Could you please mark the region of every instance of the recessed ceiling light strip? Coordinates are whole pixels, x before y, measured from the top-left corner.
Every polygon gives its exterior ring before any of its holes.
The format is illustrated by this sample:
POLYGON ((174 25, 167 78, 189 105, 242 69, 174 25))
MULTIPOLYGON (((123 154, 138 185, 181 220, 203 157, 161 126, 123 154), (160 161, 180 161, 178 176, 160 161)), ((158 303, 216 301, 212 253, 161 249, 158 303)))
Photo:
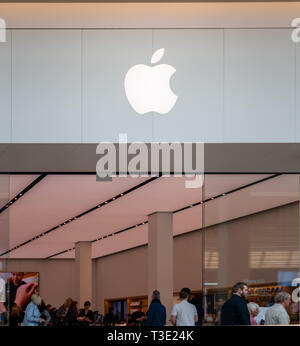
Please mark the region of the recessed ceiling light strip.
POLYGON ((42 174, 39 176, 25 188, 11 199, 10 201, 0 208, 0 214, 7 210, 9 208, 21 198, 36 185, 45 178, 47 174, 42 174))
MULTIPOLYGON (((173 211, 172 213, 174 214, 185 210, 198 205, 203 204, 221 197, 223 197, 230 194, 240 190, 245 189, 249 187, 263 182, 281 175, 282 174, 276 174, 253 182, 234 189, 220 194, 207 199, 203 201, 197 202, 193 204, 173 211)), ((109 236, 116 235, 132 229, 135 228, 148 224, 148 220, 145 221, 140 223, 126 228, 115 232, 110 233, 109 236)), ((70 250, 64 250, 64 251, 54 254, 45 259, 49 259, 55 257, 64 253, 68 252, 70 250)), ((107 238, 107 235, 103 236, 100 236, 93 240, 92 243, 103 240, 103 239, 107 238)))
POLYGON ((205 199, 207 200, 197 202, 191 205, 186 206, 177 210, 173 211, 174 214, 199 205, 202 204, 203 204, 221 197, 231 194, 240 190, 242 190, 252 186, 263 182, 274 178, 281 175, 282 174, 275 174, 270 176, 253 182, 239 187, 212 197, 205 199))
MULTIPOLYGON (((108 238, 108 237, 116 235, 127 231, 134 228, 139 227, 143 225, 148 224, 148 221, 145 221, 140 223, 126 228, 121 230, 104 235, 102 235, 91 241, 91 243, 92 243, 108 238)), ((68 252, 75 249, 75 247, 74 247, 71 249, 65 250, 50 256, 45 259, 50 259, 52 258, 68 252)))
POLYGON ((52 232, 88 214, 102 207, 107 205, 112 202, 122 197, 127 195, 132 192, 154 181, 160 177, 161 177, 160 173, 158 176, 151 177, 150 179, 146 180, 139 184, 121 193, 120 193, 113 197, 77 215, 73 217, 66 220, 58 225, 55 226, 48 230, 43 232, 29 240, 18 245, 0 254, 0 257, 5 255, 19 248, 52 232))

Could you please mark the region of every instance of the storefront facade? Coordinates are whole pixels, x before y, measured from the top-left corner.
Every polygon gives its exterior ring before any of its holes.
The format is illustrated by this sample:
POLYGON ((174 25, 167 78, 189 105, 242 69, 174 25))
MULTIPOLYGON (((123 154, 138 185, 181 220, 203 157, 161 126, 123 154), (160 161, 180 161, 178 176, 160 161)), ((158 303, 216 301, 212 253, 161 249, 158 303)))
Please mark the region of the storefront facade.
MULTIPOLYGON (((40 290, 45 299, 58 306, 68 296, 73 296, 81 303, 88 298, 92 300, 93 306, 103 314, 112 306, 123 321, 141 300, 146 311, 153 288, 159 288, 169 313, 181 287, 189 287, 203 302, 205 324, 215 324, 220 303, 229 297, 232 285, 241 280, 250 286, 249 299, 264 307, 271 303, 275 293, 283 290, 292 294, 297 289, 299 270, 299 153, 300 45, 293 40, 292 20, 300 15, 300 5, 296 3, 257 3, 120 4, 84 4, 0 4, 0 16, 6 23, 6 40, 0 44, 0 100, 2 125, 0 129, 1 175, 1 226, 1 271, 40 272, 40 290), (125 134, 129 144, 136 141, 148 144, 154 142, 203 143, 202 185, 197 189, 182 189, 184 178, 176 181, 176 168, 171 162, 171 176, 149 183, 150 188, 129 192, 133 199, 119 199, 123 186, 114 183, 120 178, 118 169, 111 182, 96 182, 90 194, 101 184, 111 184, 98 193, 110 205, 107 214, 81 224, 77 223, 76 216, 94 206, 94 199, 70 209, 66 215, 60 214, 46 193, 67 189, 56 201, 67 195, 66 204, 85 197, 86 177, 95 176, 97 160, 97 143, 106 142, 118 144, 125 134), (130 69, 141 65, 147 79, 150 67, 166 68, 166 81, 156 81, 164 97, 153 99, 139 90, 140 80, 126 83, 130 69), (68 231, 57 237, 54 228, 58 225, 68 231), (37 216, 33 211, 44 203, 50 211, 41 209, 37 216), (28 194, 22 199, 18 194, 21 190, 28 194), (135 92, 146 102, 140 104, 135 92), (39 216, 45 218, 45 226, 40 223, 39 216), (133 233, 135 223, 141 233, 133 233), (35 187, 30 184, 41 176, 35 187), (95 236, 98 226, 101 238, 95 236), (62 282, 54 288, 51 282, 62 282), (73 223, 65 226, 64 219, 73 223), (78 175, 78 182, 70 183, 78 175)), ((299 323, 299 304, 295 294, 290 313, 291 323, 299 323)), ((125 182, 126 191, 139 185, 125 182)))

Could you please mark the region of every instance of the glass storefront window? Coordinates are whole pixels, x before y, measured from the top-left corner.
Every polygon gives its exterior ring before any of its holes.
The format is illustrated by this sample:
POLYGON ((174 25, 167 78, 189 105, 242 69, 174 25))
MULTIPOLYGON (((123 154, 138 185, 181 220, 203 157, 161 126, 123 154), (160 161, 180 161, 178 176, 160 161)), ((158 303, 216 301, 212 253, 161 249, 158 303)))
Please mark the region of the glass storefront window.
MULTIPOLYGON (((260 308, 260 315, 254 319, 259 323, 263 323, 265 310, 273 304, 275 295, 279 292, 285 291, 291 294, 295 288, 292 284, 294 279, 298 277, 299 267, 299 174, 221 174, 215 175, 205 174, 205 201, 202 215, 204 227, 202 239, 204 268, 203 280, 205 320, 205 324, 220 324, 220 311, 223 304, 232 294, 231 289, 234 284, 240 281, 245 283, 249 286, 248 301, 258 304, 260 308)), ((288 309, 291 324, 299 324, 299 303, 294 299, 288 309)))
MULTIPOLYGON (((9 246, 9 211, 3 212, 6 210, 6 206, 10 200, 10 195, 9 191, 10 185, 10 176, 6 174, 2 174, 0 177, 0 253, 5 252, 9 246)), ((7 257, 0 257, 0 325, 6 325, 7 323, 6 303, 7 297, 5 282, 2 273, 7 271, 7 257)))

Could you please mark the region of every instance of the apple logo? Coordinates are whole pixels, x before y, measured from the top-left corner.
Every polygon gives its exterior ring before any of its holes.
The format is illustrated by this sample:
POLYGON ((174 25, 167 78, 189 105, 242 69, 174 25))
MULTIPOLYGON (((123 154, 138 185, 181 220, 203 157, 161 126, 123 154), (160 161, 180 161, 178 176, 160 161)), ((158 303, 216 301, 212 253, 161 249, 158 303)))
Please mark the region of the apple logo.
MULTIPOLYGON (((170 65, 164 64, 160 64, 153 67, 141 64, 138 64, 129 69, 125 77, 124 85, 127 98, 133 109, 139 114, 144 114, 150 112, 156 112, 160 114, 167 114, 174 106, 178 97, 174 94, 170 88, 170 78, 176 71, 176 69, 170 65)), ((157 63, 164 56, 164 48, 160 48, 152 55, 151 64, 157 63)))

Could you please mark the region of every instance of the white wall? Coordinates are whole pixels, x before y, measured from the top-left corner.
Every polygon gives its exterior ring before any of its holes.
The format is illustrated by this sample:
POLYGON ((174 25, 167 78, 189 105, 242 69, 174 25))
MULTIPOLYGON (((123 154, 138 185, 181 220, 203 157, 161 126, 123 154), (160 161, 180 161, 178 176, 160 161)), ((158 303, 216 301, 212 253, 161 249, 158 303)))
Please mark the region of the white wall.
POLYGON ((0 73, 0 94, 1 116, 0 142, 33 143, 87 143, 103 141, 118 141, 119 133, 128 133, 128 140, 159 141, 165 140, 219 142, 294 142, 299 140, 299 113, 300 73, 299 44, 292 43, 290 23, 300 10, 299 4, 220 4, 168 4, 169 10, 162 4, 125 4, 122 17, 113 4, 53 4, 19 5, 0 4, 0 16, 7 20, 8 30, 8 43, 0 43, 0 73), (174 108, 166 115, 151 114, 137 115, 126 100, 124 89, 124 77, 129 68, 138 63, 149 64, 153 52, 160 47, 165 47, 165 54, 161 62, 170 64, 177 69, 171 80, 171 87, 179 98, 174 108), (160 10, 159 16, 154 18, 151 14, 160 10))

